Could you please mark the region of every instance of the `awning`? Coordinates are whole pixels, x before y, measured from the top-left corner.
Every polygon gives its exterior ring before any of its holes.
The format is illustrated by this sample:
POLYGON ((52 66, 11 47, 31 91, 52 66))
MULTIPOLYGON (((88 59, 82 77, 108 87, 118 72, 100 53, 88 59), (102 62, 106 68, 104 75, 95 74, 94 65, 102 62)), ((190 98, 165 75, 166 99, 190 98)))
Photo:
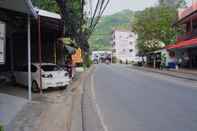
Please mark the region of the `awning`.
POLYGON ((196 47, 197 45, 197 38, 196 38, 194 39, 193 39, 185 41, 178 42, 177 44, 169 45, 164 48, 168 49, 174 49, 185 48, 196 47))
POLYGON ((51 18, 61 20, 61 18, 60 14, 59 14, 52 12, 40 9, 36 8, 34 8, 39 16, 51 18))
POLYGON ((65 45, 65 50, 70 54, 74 54, 76 50, 75 48, 68 45, 65 45))
POLYGON ((27 17, 27 44, 28 42, 27 46, 28 64, 28 98, 30 102, 32 100, 31 87, 31 81, 32 83, 31 74, 31 19, 30 17, 32 16, 37 17, 37 14, 33 7, 32 2, 31 4, 31 0, 0 0, 0 8, 3 9, 12 11, 21 13, 29 15, 27 17))
POLYGON ((37 16, 36 12, 33 7, 31 0, 0 0, 0 8, 6 9, 14 11, 19 12, 26 14, 33 15, 33 16, 37 16))
POLYGON ((55 31, 54 34, 56 31, 58 36, 61 35, 62 31, 64 27, 63 22, 62 24, 61 16, 59 14, 52 12, 44 10, 38 8, 34 8, 34 9, 39 17, 40 17, 40 23, 43 27, 47 28, 48 31, 49 29, 55 31))

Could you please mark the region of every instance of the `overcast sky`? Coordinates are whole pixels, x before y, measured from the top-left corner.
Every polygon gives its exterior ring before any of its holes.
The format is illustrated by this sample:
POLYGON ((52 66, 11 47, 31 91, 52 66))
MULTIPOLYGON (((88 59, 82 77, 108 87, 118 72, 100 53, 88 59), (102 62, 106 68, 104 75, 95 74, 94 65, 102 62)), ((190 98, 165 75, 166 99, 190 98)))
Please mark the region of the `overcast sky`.
MULTIPOLYGON (((126 9, 130 9, 134 11, 138 10, 142 10, 148 7, 156 5, 158 0, 110 0, 110 3, 107 9, 106 10, 104 15, 108 15, 113 14, 119 11, 126 9)), ((187 2, 187 3, 191 4, 191 1, 193 0, 186 0, 187 2)))

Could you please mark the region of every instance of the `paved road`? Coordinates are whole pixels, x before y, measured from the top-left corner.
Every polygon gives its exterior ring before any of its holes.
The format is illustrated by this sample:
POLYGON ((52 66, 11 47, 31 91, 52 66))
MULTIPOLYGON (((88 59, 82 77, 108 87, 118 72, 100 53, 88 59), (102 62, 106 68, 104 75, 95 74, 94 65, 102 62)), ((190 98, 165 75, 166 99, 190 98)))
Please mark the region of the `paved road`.
POLYGON ((190 81, 183 80, 157 74, 145 72, 129 68, 122 65, 98 65, 94 74, 94 81, 96 97, 96 101, 98 104, 105 123, 109 131, 197 131, 197 83, 193 83, 190 81))

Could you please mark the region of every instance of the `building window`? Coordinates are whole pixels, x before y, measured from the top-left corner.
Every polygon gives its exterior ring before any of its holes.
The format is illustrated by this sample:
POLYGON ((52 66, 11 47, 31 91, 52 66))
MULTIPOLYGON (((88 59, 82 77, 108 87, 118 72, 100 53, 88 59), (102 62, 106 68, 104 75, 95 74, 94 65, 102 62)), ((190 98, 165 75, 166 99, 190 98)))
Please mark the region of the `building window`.
POLYGON ((197 29, 197 23, 193 23, 193 30, 196 31, 197 29))

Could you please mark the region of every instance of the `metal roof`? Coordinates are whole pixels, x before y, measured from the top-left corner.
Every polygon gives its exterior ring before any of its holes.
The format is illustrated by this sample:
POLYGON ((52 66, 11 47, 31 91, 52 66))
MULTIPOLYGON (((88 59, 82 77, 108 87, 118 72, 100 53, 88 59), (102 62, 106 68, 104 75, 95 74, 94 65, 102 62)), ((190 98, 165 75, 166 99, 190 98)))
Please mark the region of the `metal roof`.
POLYGON ((14 11, 19 12, 26 14, 33 15, 33 16, 37 16, 37 15, 33 7, 31 0, 0 0, 0 8, 6 9, 14 11))
POLYGON ((182 48, 195 47, 197 46, 197 38, 195 38, 188 40, 179 42, 175 44, 166 46, 165 48, 168 49, 175 49, 182 48))
POLYGON ((193 15, 196 15, 197 11, 196 9, 195 11, 190 14, 175 22, 174 22, 172 26, 176 26, 176 25, 184 23, 186 21, 190 20, 193 15))
POLYGON ((77 49, 71 46, 65 45, 65 49, 67 50, 69 54, 74 54, 76 50, 77 49))
POLYGON ((61 17, 59 14, 52 12, 40 9, 36 8, 33 9, 36 11, 39 16, 47 17, 50 18, 59 19, 60 21, 61 17))

